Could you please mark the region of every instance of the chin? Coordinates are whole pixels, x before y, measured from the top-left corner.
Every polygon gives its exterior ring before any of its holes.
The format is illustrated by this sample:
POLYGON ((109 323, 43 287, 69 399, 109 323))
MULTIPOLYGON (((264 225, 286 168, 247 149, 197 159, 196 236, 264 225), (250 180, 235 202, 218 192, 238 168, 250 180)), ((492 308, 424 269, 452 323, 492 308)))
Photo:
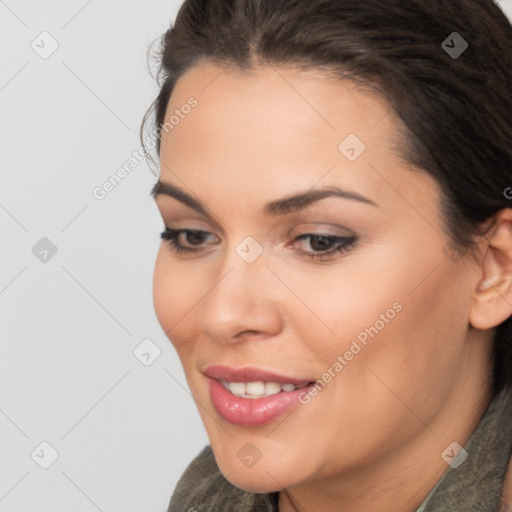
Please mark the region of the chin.
MULTIPOLYGON (((225 478, 233 485, 247 492, 260 493, 269 493, 279 491, 283 488, 279 485, 275 479, 271 477, 268 473, 264 472, 253 473, 251 468, 246 470, 234 471, 229 474, 224 474, 225 478)), ((277 480, 279 480, 279 476, 277 476, 277 480)))
POLYGON ((233 485, 247 492, 262 493, 269 493, 281 490, 289 484, 289 480, 282 472, 275 462, 269 460, 265 461, 261 459, 256 464, 251 467, 245 467, 238 459, 235 454, 231 453, 227 454, 226 458, 214 452, 217 462, 218 467, 225 478, 233 485))

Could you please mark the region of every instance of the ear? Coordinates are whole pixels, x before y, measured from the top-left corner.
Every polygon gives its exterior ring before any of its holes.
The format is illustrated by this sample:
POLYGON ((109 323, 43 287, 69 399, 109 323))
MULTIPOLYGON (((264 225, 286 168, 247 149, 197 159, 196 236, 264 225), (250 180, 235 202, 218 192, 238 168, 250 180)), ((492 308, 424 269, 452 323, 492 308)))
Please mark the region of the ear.
POLYGON ((473 293, 469 315, 470 324, 475 328, 484 330, 492 328, 500 324, 512 314, 512 209, 506 208, 496 214, 495 219, 489 232, 483 241, 483 256, 480 269, 482 277, 473 293))

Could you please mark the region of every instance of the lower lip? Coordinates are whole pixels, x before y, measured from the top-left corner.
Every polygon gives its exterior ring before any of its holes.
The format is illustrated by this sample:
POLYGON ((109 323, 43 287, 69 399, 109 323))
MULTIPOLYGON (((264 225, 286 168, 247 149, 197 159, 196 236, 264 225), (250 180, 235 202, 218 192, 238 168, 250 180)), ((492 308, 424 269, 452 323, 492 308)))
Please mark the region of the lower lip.
POLYGON ((218 380, 208 377, 211 399, 214 406, 218 413, 228 422, 240 425, 249 426, 256 426, 269 423, 294 407, 300 404, 299 398, 299 394, 307 392, 309 386, 289 392, 282 391, 276 394, 261 398, 253 399, 239 397, 234 395, 221 384, 218 380))

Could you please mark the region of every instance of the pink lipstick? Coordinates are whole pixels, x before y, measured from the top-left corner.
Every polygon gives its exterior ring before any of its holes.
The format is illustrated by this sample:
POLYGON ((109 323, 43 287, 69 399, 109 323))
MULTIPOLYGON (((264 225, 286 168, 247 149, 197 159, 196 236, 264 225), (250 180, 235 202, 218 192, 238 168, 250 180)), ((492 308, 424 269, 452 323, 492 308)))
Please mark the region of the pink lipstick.
POLYGON ((210 366, 203 370, 208 379, 211 400, 216 411, 227 421, 235 424, 247 426, 256 426, 267 424, 299 404, 299 394, 307 392, 307 388, 314 382, 259 369, 247 367, 239 369, 222 366, 210 366))

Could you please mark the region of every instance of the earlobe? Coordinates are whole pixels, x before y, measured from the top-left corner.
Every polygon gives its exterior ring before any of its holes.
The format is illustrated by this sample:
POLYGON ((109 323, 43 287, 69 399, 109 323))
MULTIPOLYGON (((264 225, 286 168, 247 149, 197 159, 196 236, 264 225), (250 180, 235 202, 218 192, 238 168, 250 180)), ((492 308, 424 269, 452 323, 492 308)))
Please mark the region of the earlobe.
POLYGON ((469 318, 470 324, 475 328, 485 330, 495 327, 512 315, 512 209, 505 209, 500 211, 490 232, 482 243, 487 247, 485 247, 480 269, 482 276, 475 289, 472 299, 469 318))

